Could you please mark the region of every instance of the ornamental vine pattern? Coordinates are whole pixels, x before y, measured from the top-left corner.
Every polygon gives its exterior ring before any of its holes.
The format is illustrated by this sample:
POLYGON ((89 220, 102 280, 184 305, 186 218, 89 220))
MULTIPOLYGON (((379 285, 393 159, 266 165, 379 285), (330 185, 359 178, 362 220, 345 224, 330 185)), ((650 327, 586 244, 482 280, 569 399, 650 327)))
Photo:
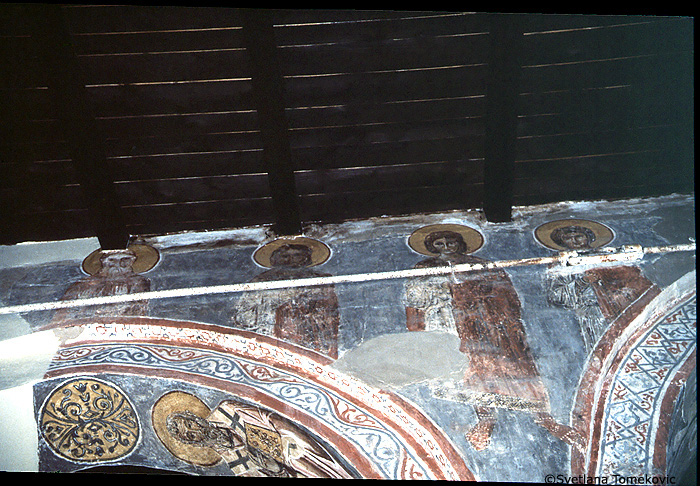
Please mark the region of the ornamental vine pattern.
POLYGON ((56 454, 71 461, 84 463, 105 462, 120 459, 127 455, 134 449, 139 437, 139 424, 133 407, 125 395, 114 386, 94 379, 80 378, 66 382, 55 389, 45 402, 39 420, 41 434, 48 445, 56 454))

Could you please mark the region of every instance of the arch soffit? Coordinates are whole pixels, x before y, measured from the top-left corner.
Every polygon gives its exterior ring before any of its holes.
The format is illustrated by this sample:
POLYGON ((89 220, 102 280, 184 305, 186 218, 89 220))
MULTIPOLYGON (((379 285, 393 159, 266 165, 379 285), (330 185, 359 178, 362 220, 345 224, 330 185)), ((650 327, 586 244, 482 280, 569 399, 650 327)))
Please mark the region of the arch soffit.
POLYGON ((678 392, 696 363, 696 274, 692 271, 654 296, 642 307, 614 322, 601 338, 587 360, 579 385, 571 420, 572 426, 588 439, 588 447, 585 457, 572 450, 572 474, 594 476, 649 474, 664 474, 669 421, 662 418, 671 411, 678 392), (640 377, 646 378, 644 392, 634 388, 640 377), (618 458, 616 450, 637 451, 637 453, 618 458), (632 418, 628 411, 631 407, 643 413, 632 418), (662 353, 663 359, 653 358, 653 353, 662 353), (626 440, 634 443, 622 444, 626 440))
POLYGON ((236 394, 300 423, 329 443, 340 445, 340 453, 356 465, 364 477, 398 479, 414 478, 476 480, 450 439, 415 405, 393 393, 373 387, 329 367, 332 362, 328 357, 274 338, 209 324, 142 317, 81 320, 67 323, 54 331, 64 339, 49 367, 44 379, 98 373, 113 373, 151 377, 165 377, 236 394), (375 441, 383 446, 382 454, 368 444, 375 441), (346 432, 349 425, 358 435, 358 441, 346 432), (206 360, 214 366, 199 367, 195 364, 206 360))

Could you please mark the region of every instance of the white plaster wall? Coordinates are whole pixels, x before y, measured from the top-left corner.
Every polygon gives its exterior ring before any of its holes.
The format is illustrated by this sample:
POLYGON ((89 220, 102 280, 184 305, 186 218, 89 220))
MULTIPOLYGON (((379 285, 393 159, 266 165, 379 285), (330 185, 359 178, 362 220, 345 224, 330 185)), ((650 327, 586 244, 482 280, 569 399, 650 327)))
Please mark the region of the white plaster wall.
MULTIPOLYGON (((32 386, 42 378, 49 363, 58 346, 58 341, 52 332, 41 332, 29 335, 29 324, 18 315, 1 315, 0 320, 0 393, 0 471, 19 472, 34 472, 38 470, 38 458, 37 454, 38 440, 36 434, 27 431, 36 431, 34 412, 32 386)), ((100 246, 97 237, 51 242, 30 242, 7 246, 0 246, 0 268, 11 268, 63 261, 80 261, 100 246)))
POLYGON ((42 379, 59 345, 59 340, 52 331, 44 331, 0 341, 0 471, 9 472, 38 472, 38 442, 33 400, 33 385, 42 379))
POLYGON ((34 416, 32 387, 34 383, 30 382, 17 387, 6 389, 0 391, 0 471, 7 472, 38 472, 38 439, 36 433, 30 433, 37 430, 34 416))
POLYGON ((47 242, 29 242, 6 246, 0 246, 0 268, 9 268, 40 264, 60 261, 79 260, 81 261, 92 252, 100 247, 99 241, 95 238, 85 238, 61 241, 47 242))

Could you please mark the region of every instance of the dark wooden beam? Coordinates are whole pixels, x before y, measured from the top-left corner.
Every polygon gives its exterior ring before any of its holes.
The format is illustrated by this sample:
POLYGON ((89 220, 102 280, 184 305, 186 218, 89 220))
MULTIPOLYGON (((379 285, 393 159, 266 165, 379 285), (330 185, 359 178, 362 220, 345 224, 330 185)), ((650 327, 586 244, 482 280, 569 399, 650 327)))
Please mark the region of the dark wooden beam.
POLYGON ((252 74, 252 84, 263 144, 263 152, 276 218, 275 232, 282 235, 293 235, 301 233, 301 225, 298 199, 295 186, 294 169, 288 133, 288 124, 284 109, 284 83, 280 68, 273 24, 266 10, 241 10, 244 41, 249 55, 252 74))
POLYGON ((34 22, 37 49, 49 88, 56 106, 56 112, 60 118, 65 137, 68 142, 78 178, 84 194, 92 226, 102 249, 117 249, 126 248, 130 237, 123 220, 113 181, 111 177, 104 149, 102 136, 99 132, 95 118, 91 111, 80 65, 74 51, 69 31, 66 26, 60 5, 42 4, 34 7, 34 22))
POLYGON ((490 16, 489 28, 490 44, 490 52, 487 85, 487 95, 484 182, 484 213, 489 222, 508 222, 512 217, 514 167, 516 152, 517 120, 517 111, 521 69, 519 57, 522 41, 521 17, 516 14, 495 14, 490 16))

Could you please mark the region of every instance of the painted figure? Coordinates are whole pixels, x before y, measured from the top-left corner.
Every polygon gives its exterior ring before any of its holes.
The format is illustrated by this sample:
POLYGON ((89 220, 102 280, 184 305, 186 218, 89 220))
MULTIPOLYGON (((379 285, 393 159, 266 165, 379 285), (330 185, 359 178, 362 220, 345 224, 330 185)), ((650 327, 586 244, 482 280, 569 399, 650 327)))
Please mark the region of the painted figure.
MULTIPOLYGON (((573 311, 579 326, 586 351, 590 352, 607 329, 608 325, 632 303, 653 286, 653 283, 643 276, 640 269, 634 266, 602 266, 572 273, 568 269, 558 272, 556 268, 550 269, 547 280, 547 297, 551 304, 573 311)), ((577 221, 568 225, 565 220, 556 225, 552 225, 548 240, 550 248, 568 251, 589 251, 604 245, 612 239, 598 222, 577 221)))
MULTIPOLYGON (((237 328, 267 335, 271 335, 315 350, 333 358, 337 358, 338 346, 339 308, 335 290, 332 284, 248 292, 240 297, 235 307, 232 322, 237 328)), ((263 248, 255 254, 256 262, 271 268, 251 280, 257 282, 299 279, 328 276, 330 275, 315 271, 311 267, 324 261, 322 256, 314 256, 328 249, 322 243, 307 238, 277 239, 263 248)))
MULTIPOLYGON (((461 339, 460 350, 467 355, 470 364, 459 387, 454 391, 461 399, 475 406, 479 423, 467 434, 467 438, 478 451, 487 446, 495 423, 494 408, 505 408, 535 412, 549 412, 548 396, 530 351, 521 318, 521 304, 508 274, 501 269, 486 269, 455 274, 446 277, 432 276, 412 279, 405 284, 404 303, 406 307, 407 327, 410 331, 439 331, 453 333, 461 339)), ((470 248, 462 235, 475 231, 470 229, 444 230, 435 227, 435 231, 426 232, 421 248, 421 253, 434 255, 416 264, 415 268, 422 268, 469 263, 484 264, 489 261, 467 254, 477 248, 470 248)))
POLYGON ((272 412, 234 401, 224 401, 205 418, 187 409, 174 411, 167 415, 165 427, 171 438, 190 447, 212 449, 227 463, 235 475, 247 477, 292 477, 349 479, 353 477, 324 447, 292 422, 272 412))
MULTIPOLYGON (((123 250, 106 250, 99 253, 99 265, 93 274, 71 285, 63 295, 62 300, 70 300, 148 292, 151 287, 149 279, 135 272, 133 267, 138 257, 136 251, 131 249, 123 250)), ((68 319, 74 319, 99 316, 142 316, 148 314, 148 301, 136 301, 124 303, 107 304, 95 306, 61 309, 54 314, 52 323, 62 322, 68 319)))

